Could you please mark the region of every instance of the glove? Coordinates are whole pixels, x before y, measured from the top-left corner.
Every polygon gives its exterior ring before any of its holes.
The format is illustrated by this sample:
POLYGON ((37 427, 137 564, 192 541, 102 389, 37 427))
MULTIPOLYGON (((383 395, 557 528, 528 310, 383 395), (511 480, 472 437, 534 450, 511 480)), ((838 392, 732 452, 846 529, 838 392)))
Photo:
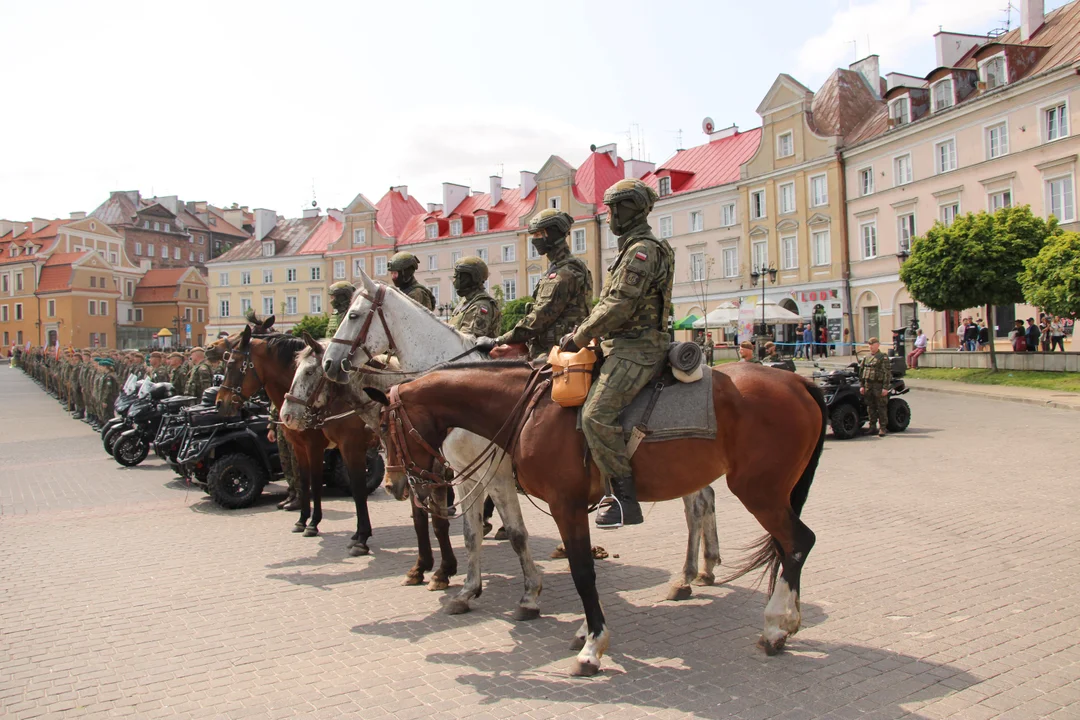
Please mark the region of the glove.
POLYGON ((579 346, 575 343, 573 333, 567 333, 560 341, 559 350, 565 352, 576 352, 580 350, 579 346))
POLYGON ((493 338, 483 336, 477 338, 474 347, 478 350, 485 352, 490 352, 497 344, 493 338))
POLYGON ((504 345, 509 343, 512 337, 512 332, 508 332, 501 335, 494 340, 496 345, 504 345))

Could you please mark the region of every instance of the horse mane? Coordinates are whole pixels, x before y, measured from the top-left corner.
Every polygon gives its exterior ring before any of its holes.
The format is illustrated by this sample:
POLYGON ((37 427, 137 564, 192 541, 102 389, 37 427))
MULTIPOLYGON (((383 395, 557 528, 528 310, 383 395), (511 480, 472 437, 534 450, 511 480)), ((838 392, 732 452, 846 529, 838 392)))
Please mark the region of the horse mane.
POLYGON ((289 334, 277 333, 260 338, 265 341, 267 349, 280 364, 287 365, 291 364, 297 357, 300 352, 307 347, 303 339, 289 334))

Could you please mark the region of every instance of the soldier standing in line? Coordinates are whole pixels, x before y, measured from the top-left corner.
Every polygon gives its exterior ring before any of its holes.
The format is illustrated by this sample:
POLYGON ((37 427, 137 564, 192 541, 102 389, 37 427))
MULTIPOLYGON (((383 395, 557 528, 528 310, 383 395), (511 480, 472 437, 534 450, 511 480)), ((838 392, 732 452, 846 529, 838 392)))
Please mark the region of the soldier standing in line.
POLYGON ((572 352, 586 346, 595 338, 601 338, 605 357, 598 380, 591 388, 582 410, 582 428, 594 461, 612 490, 602 500, 594 523, 601 528, 614 528, 643 522, 619 414, 650 381, 664 360, 671 340, 666 321, 670 304, 674 271, 674 252, 667 240, 654 237, 647 218, 657 198, 656 191, 639 180, 620 180, 606 191, 603 204, 608 205, 611 229, 618 237, 619 255, 611 267, 599 301, 585 321, 561 342, 561 350, 572 352))
POLYGON ((880 350, 879 338, 871 337, 868 342, 870 354, 861 361, 859 372, 861 384, 860 392, 863 396, 867 407, 869 419, 869 430, 872 434, 877 426, 878 437, 884 437, 887 433, 887 394, 892 381, 892 371, 890 359, 880 350))
POLYGON ((185 358, 183 354, 179 352, 174 352, 169 354, 166 360, 170 372, 168 381, 174 386, 174 391, 180 393, 186 387, 188 370, 184 363, 185 358))
POLYGON ((291 510, 297 510, 301 509, 298 481, 299 476, 297 459, 294 452, 283 431, 279 421, 279 412, 277 407, 271 402, 270 407, 270 418, 272 422, 267 433, 267 439, 271 442, 275 442, 278 448, 281 467, 288 486, 288 496, 278 504, 278 509, 291 510))
POLYGON ((531 220, 528 230, 531 243, 539 254, 548 258, 550 263, 547 273, 539 282, 533 292, 533 302, 527 308, 527 314, 508 332, 502 334, 495 340, 495 344, 528 343, 530 358, 545 358, 566 333, 570 332, 589 316, 589 300, 592 290, 592 276, 586 264, 571 254, 566 238, 573 224, 573 218, 567 213, 548 208, 542 211, 531 220))
POLYGON ((187 384, 184 390, 184 394, 200 399, 204 391, 213 385, 213 373, 205 357, 205 351, 200 347, 195 347, 190 352, 193 365, 187 380, 187 384))
POLYGON ((115 361, 110 358, 103 358, 98 362, 103 368, 100 390, 101 413, 100 418, 101 424, 106 422, 114 416, 114 405, 119 392, 119 386, 115 372, 115 361))
POLYGON ((164 363, 164 355, 159 351, 154 351, 150 353, 149 359, 150 363, 149 376, 152 382, 156 383, 169 381, 170 375, 169 369, 164 363))
POLYGON ((493 338, 500 330, 500 312, 495 300, 484 290, 484 284, 488 277, 488 269, 486 264, 480 257, 470 256, 458 261, 454 268, 453 283, 456 292, 462 299, 455 309, 449 324, 461 333, 477 337, 493 338))
POLYGON ((390 260, 388 266, 394 285, 398 290, 429 310, 434 311, 435 307, 434 297, 430 290, 415 280, 414 274, 419 266, 419 260, 414 254, 403 251, 395 254, 390 260))
POLYGON ((331 285, 329 289, 332 312, 329 317, 326 333, 326 338, 333 338, 350 305, 355 290, 354 286, 345 281, 340 281, 331 285))

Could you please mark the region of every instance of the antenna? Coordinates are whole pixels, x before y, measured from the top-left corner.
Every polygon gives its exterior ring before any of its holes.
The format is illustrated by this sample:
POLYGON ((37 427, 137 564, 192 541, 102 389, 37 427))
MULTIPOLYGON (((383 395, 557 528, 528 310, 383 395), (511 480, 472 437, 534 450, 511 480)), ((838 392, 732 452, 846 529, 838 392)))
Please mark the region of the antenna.
POLYGON ((318 207, 315 190, 315 182, 313 177, 312 179, 312 199, 311 203, 312 207, 318 207))

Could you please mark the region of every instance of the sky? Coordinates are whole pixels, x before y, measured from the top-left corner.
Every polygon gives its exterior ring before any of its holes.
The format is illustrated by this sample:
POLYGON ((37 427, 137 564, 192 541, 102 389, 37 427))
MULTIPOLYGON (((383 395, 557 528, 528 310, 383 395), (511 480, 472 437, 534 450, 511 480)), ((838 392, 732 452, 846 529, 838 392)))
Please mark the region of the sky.
MULTIPOLYGON (((744 131, 761 123, 754 110, 782 71, 815 91, 833 70, 871 53, 880 55, 882 73, 897 71, 922 76, 935 67, 933 33, 939 29, 980 34, 1005 25, 1007 0, 666 0, 499 2, 246 1, 209 2, 0 0, 0 36, 4 37, 0 83, 0 218, 65 217, 72 211, 91 211, 115 189, 271 209, 294 218, 315 199, 322 208, 345 208, 359 192, 375 202, 393 185, 405 185, 422 203, 441 202, 441 182, 454 182, 487 191, 489 175, 502 175, 504 187, 517 187, 522 170, 537 171, 553 153, 579 166, 593 144, 617 143, 620 156, 662 162, 680 148, 703 143, 702 119, 712 116, 718 129, 735 123, 744 131)), ((1047 12, 1067 0, 1046 0, 1047 12)))

